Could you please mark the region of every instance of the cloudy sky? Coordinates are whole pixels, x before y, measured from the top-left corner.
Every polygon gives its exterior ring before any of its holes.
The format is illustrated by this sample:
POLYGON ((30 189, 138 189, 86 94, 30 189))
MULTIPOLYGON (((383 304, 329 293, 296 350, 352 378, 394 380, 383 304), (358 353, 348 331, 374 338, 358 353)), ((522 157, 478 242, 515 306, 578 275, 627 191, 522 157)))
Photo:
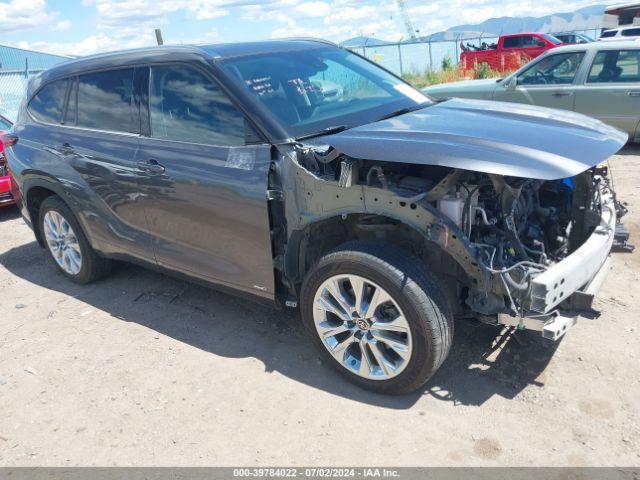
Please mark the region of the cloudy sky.
MULTIPOLYGON (((304 36, 322 37, 338 42, 361 34, 395 41, 405 34, 402 20, 394 0, 13 0, 0 2, 0 16, 3 20, 0 32, 0 43, 49 52, 75 55, 155 44, 153 28, 161 28, 166 43, 196 43, 251 40, 281 37, 304 36)), ((404 0, 415 27, 424 35, 465 23, 477 23, 492 17, 508 16, 539 16, 560 11, 570 11, 596 3, 612 3, 607 1, 581 0, 503 0, 404 0)))

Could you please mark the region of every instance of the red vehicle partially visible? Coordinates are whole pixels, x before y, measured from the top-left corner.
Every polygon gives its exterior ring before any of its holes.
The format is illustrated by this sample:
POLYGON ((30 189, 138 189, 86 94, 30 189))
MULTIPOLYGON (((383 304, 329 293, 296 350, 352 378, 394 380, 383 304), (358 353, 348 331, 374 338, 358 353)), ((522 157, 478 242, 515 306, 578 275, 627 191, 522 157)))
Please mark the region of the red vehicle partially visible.
POLYGON ((551 35, 542 33, 520 33, 500 36, 498 42, 494 44, 483 43, 480 47, 462 43, 461 47, 462 51, 460 59, 460 64, 463 71, 475 70, 477 66, 486 63, 493 70, 502 72, 516 70, 529 61, 548 50, 562 45, 561 41, 551 35))
MULTIPOLYGON (((0 208, 6 206, 15 204, 15 200, 11 192, 11 180, 8 174, 7 164, 2 141, 0 141, 0 208)), ((12 122, 0 115, 0 139, 12 126, 12 122)))

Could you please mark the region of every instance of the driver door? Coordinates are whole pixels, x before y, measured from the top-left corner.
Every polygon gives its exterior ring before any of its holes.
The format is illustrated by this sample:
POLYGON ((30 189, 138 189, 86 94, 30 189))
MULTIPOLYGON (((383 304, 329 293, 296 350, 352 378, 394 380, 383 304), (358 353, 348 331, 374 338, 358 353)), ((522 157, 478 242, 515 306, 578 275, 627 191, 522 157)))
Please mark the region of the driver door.
POLYGON ((584 58, 584 52, 568 52, 548 56, 536 62, 518 75, 515 85, 509 85, 505 88, 497 90, 494 96, 494 100, 528 104, 559 109, 574 110, 575 85, 574 81, 584 58))
POLYGON ((211 282, 272 299, 275 292, 267 194, 267 183, 271 160, 271 146, 265 143, 255 144, 252 140, 256 136, 245 118, 208 74, 192 66, 163 64, 150 66, 149 73, 148 106, 150 123, 149 134, 141 137, 135 161, 140 171, 138 203, 143 207, 157 262, 160 266, 211 282))

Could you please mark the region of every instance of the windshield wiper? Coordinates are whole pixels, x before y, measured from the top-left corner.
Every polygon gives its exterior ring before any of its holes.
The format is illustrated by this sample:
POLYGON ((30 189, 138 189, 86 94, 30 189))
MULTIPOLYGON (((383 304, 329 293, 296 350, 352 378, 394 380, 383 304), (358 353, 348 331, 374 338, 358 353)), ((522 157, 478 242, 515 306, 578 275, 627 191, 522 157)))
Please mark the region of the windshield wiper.
POLYGON ((401 108, 391 112, 377 119, 376 122, 382 121, 391 118, 422 109, 433 104, 430 103, 426 105, 422 104, 416 106, 408 107, 401 108))
POLYGON ((311 133, 296 137, 296 140, 301 140, 308 139, 321 136, 334 134, 339 133, 350 128, 346 125, 338 125, 334 126, 327 127, 319 131, 311 133))

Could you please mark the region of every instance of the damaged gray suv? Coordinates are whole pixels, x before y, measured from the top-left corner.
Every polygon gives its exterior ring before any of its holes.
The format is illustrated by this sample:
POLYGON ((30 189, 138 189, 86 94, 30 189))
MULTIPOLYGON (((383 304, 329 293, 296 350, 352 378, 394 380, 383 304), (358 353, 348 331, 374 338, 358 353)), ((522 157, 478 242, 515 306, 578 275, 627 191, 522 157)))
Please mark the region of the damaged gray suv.
POLYGON ((622 213, 602 163, 626 144, 626 134, 578 114, 512 104, 456 100, 436 103, 399 78, 350 51, 320 41, 290 40, 241 44, 165 47, 104 54, 63 63, 31 80, 15 126, 4 139, 15 192, 25 219, 63 276, 83 284, 108 274, 112 260, 128 260, 299 309, 303 321, 326 360, 359 386, 381 393, 405 393, 423 385, 448 356, 456 318, 476 318, 487 323, 536 330, 549 339, 560 338, 580 315, 594 315, 590 304, 606 272, 618 217, 622 213))

